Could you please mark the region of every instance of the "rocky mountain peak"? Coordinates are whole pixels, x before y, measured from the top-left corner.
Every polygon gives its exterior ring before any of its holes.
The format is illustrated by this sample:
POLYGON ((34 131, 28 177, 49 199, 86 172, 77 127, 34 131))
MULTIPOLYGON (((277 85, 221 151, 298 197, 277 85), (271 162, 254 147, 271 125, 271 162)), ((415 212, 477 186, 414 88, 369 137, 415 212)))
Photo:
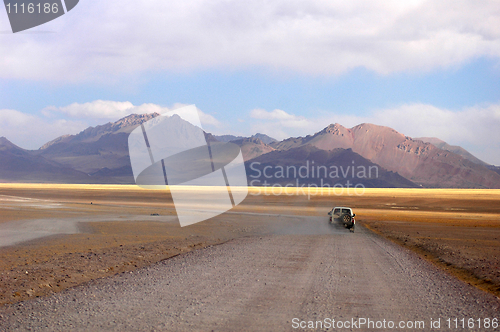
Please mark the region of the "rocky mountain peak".
POLYGON ((323 129, 322 133, 328 133, 336 135, 342 134, 350 130, 337 123, 334 124, 331 124, 325 128, 323 129))
POLYGON ((29 152, 11 142, 5 137, 0 137, 0 153, 6 153, 12 155, 27 155, 29 152))
POLYGON ((160 115, 159 113, 155 112, 156 113, 144 114, 132 114, 117 121, 113 123, 112 122, 112 127, 115 131, 123 128, 130 127, 135 127, 147 121, 160 115))
POLYGON ((43 145, 39 150, 44 150, 58 143, 68 143, 74 141, 86 142, 99 140, 98 139, 106 134, 121 132, 129 133, 139 125, 160 115, 161 114, 154 112, 156 113, 144 114, 132 114, 123 118, 122 118, 115 122, 110 122, 106 124, 88 128, 76 135, 63 135, 43 145))
POLYGON ((0 147, 4 149, 2 150, 9 149, 18 149, 22 150, 21 148, 11 142, 5 137, 1 136, 3 137, 0 137, 0 147))
POLYGON ((141 124, 150 120, 160 115, 161 114, 154 112, 156 113, 144 114, 132 114, 117 121, 113 123, 110 122, 104 125, 89 128, 82 132, 88 131, 90 133, 97 132, 101 132, 110 133, 120 131, 120 130, 125 131, 124 129, 128 129, 127 132, 131 132, 136 127, 141 124))
POLYGON ((256 133, 256 134, 251 136, 252 138, 256 138, 262 141, 263 143, 268 144, 275 142, 277 142, 277 140, 267 135, 260 133, 256 133))
POLYGON ((256 137, 252 137, 248 138, 245 138, 241 141, 244 143, 253 143, 259 145, 264 145, 264 142, 260 139, 256 137))

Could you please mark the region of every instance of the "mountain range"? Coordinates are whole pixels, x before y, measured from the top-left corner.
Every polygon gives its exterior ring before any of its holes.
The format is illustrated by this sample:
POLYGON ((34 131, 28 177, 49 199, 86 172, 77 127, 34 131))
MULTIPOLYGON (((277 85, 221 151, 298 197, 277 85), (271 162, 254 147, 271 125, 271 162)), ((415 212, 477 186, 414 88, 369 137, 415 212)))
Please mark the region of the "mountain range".
MULTIPOLYGON (((274 172, 272 177, 265 177, 262 171, 265 167, 274 170, 316 166, 323 166, 322 170, 340 170, 337 177, 309 178, 305 182, 320 184, 322 180, 330 185, 341 184, 349 180, 371 187, 500 188, 500 176, 498 168, 480 160, 461 147, 449 145, 438 138, 411 138, 388 127, 364 123, 350 129, 338 124, 331 124, 315 134, 302 137, 293 137, 280 141, 263 134, 257 134, 250 137, 205 134, 207 141, 231 142, 240 146, 245 160, 249 182, 262 185, 262 180, 272 183, 286 184, 294 179, 274 172), (376 176, 359 177, 357 173, 345 172, 349 166, 357 170, 377 167, 378 172, 376 176)), ((98 183, 134 183, 128 151, 128 134, 139 125, 159 115, 159 113, 137 115, 133 114, 117 121, 94 127, 90 127, 76 135, 64 135, 45 144, 38 150, 25 150, 13 144, 5 137, 0 138, 0 182, 98 183)))
MULTIPOLYGON (((229 142, 247 138, 248 137, 229 135, 219 135, 214 137, 221 142, 229 142)), ((277 140, 267 135, 259 133, 255 134, 248 138, 253 138, 261 140, 263 143, 268 144, 275 142, 277 142, 277 140)))

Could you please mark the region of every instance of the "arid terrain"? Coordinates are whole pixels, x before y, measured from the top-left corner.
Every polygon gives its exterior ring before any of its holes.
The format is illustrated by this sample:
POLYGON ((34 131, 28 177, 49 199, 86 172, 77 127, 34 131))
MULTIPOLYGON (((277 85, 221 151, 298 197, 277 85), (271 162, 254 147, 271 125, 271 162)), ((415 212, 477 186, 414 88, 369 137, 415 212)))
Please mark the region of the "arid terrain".
MULTIPOLYGON (((270 186, 274 184, 299 186, 304 183, 333 186, 338 183, 347 186, 348 181, 362 184, 369 188, 463 188, 500 189, 500 175, 495 171, 495 167, 480 160, 459 146, 452 146, 436 138, 413 139, 388 127, 364 123, 348 129, 337 123, 329 125, 322 130, 306 137, 292 137, 278 141, 266 135, 258 134, 248 137, 238 137, 229 135, 215 136, 205 131, 205 141, 214 143, 218 141, 232 142, 241 148, 250 181, 256 181, 252 186, 270 186), (304 167, 308 170, 306 176, 287 171, 304 167), (262 174, 268 165, 274 171, 262 174), (286 175, 279 172, 280 167, 287 170, 286 175), (377 169, 373 173, 365 169, 377 169), (299 178, 301 183, 295 184, 299 178)), ((131 114, 115 122, 87 128, 76 135, 63 135, 43 145, 37 150, 26 150, 9 141, 6 137, 0 137, 0 181, 7 183, 57 183, 80 184, 135 184, 128 147, 129 134, 139 125, 159 116, 159 112, 148 114, 131 114)), ((196 131, 190 123, 179 118, 170 123, 171 128, 165 131, 170 133, 177 132, 168 140, 172 145, 175 137, 182 137, 183 128, 196 131)))
MULTIPOLYGON (((292 189, 275 196, 270 189, 253 188, 245 201, 228 213, 194 225, 182 228, 178 224, 169 191, 139 189, 135 186, 2 184, 0 190, 0 304, 13 303, 51 294, 93 280, 141 268, 186 252, 245 237, 270 239, 275 235, 299 234, 321 238, 333 232, 327 221, 327 212, 334 206, 349 206, 353 208, 359 224, 410 249, 452 275, 497 296, 500 292, 500 190, 392 189, 366 189, 364 193, 345 192, 342 196, 326 190, 305 192, 292 189), (304 222, 306 217, 315 217, 315 223, 304 222)), ((361 233, 371 233, 361 227, 361 233)))

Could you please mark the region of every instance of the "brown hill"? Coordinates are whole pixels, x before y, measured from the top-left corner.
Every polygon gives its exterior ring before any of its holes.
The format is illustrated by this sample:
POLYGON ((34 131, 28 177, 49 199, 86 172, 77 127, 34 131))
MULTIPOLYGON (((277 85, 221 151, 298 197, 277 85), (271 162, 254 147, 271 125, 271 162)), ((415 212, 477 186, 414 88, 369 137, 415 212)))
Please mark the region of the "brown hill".
POLYGON ((435 137, 420 137, 418 138, 414 138, 414 140, 420 140, 424 142, 429 143, 441 149, 452 152, 461 156, 479 165, 488 166, 489 164, 479 159, 463 148, 459 146, 451 145, 440 139, 435 137))
MULTIPOLYGON (((453 152, 441 149, 432 144, 408 137, 390 128, 369 124, 362 124, 350 129, 336 124, 327 127, 318 133, 304 137, 290 138, 280 142, 265 143, 257 137, 245 138, 235 141, 242 149, 245 160, 266 160, 269 164, 278 165, 285 155, 285 151, 292 150, 295 156, 290 156, 290 161, 302 165, 299 156, 303 156, 305 150, 293 150, 294 148, 309 146, 326 152, 337 149, 348 149, 375 164, 400 175, 414 183, 428 187, 500 188, 500 176, 497 169, 489 168, 475 163, 453 152), (265 158, 277 158, 274 161, 265 158)), ((14 181, 92 183, 134 183, 128 152, 128 134, 140 124, 159 115, 155 114, 131 115, 112 123, 89 128, 76 135, 66 135, 49 142, 37 151, 29 151, 21 149, 4 138, 0 139, 0 181, 14 181)), ((378 184, 382 186, 398 186, 401 181, 397 179, 378 184)), ((215 141, 216 137, 210 134, 206 134, 207 141, 215 141)), ((310 150, 309 154, 320 158, 319 152, 310 150)), ((333 165, 336 162, 332 159, 327 161, 333 165)))
POLYGON ((489 165, 488 167, 487 165, 487 168, 495 172, 500 175, 500 166, 489 165))
POLYGON ((303 184, 314 184, 318 186, 331 186, 339 185, 345 188, 360 185, 367 187, 396 187, 400 188, 417 187, 417 185, 394 172, 389 171, 364 158, 350 149, 339 148, 331 150, 320 149, 312 145, 308 144, 286 150, 275 150, 246 162, 247 175, 250 185, 266 185, 271 186, 275 184, 299 186, 303 184))
POLYGON ((267 135, 259 133, 256 134, 251 136, 252 137, 248 137, 229 135, 219 135, 215 136, 216 139, 221 142, 228 142, 249 138, 255 138, 260 139, 263 143, 268 144, 270 144, 274 142, 277 142, 277 140, 267 135))
POLYGON ((122 183, 134 183, 128 151, 128 134, 139 125, 160 115, 157 113, 139 115, 135 114, 125 117, 113 123, 88 128, 76 135, 68 135, 62 136, 44 145, 37 153, 45 158, 61 164, 87 174, 92 177, 98 176, 106 181, 122 183))
POLYGON ((314 135, 310 136, 289 139, 270 145, 277 149, 289 149, 304 145, 311 145, 320 149, 329 150, 337 148, 350 148, 365 158, 391 171, 396 172, 415 183, 428 187, 490 188, 500 188, 500 176, 496 173, 481 165, 476 164, 455 153, 440 149, 433 145, 419 140, 415 140, 387 127, 364 123, 349 129, 337 124, 332 124, 314 135))
POLYGON ((243 156, 244 160, 247 161, 257 157, 275 150, 275 149, 268 145, 258 138, 242 138, 244 139, 233 140, 231 142, 240 146, 243 156))
POLYGON ((90 142, 96 141, 101 138, 101 136, 108 134, 126 133, 128 134, 139 125, 147 121, 160 115, 159 113, 153 113, 149 114, 132 114, 115 122, 110 122, 106 124, 88 128, 76 135, 64 135, 43 145, 39 150, 45 150, 53 145, 61 143, 90 142))
POLYGON ((4 137, 0 137, 0 182, 21 182, 44 183, 63 183, 67 182, 76 183, 94 183, 98 178, 92 179, 86 174, 52 161, 21 148, 12 143, 4 137))
MULTIPOLYGON (((94 181, 102 183, 135 183, 133 176, 128 149, 128 135, 139 125, 160 115, 157 113, 150 114, 132 114, 113 123, 88 128, 76 135, 68 135, 62 136, 46 144, 35 153, 45 158, 82 172, 94 181)), ((180 130, 186 122, 177 116, 176 125, 172 126, 180 130)), ((217 141, 213 135, 205 132, 205 137, 208 142, 217 141)), ((170 139, 175 141, 178 137, 174 134, 170 139)))

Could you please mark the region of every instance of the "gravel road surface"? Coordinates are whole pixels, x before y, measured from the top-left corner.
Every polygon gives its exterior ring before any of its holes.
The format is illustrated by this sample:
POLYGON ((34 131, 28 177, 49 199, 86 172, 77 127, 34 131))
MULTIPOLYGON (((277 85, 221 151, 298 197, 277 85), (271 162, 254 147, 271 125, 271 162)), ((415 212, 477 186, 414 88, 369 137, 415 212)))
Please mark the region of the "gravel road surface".
POLYGON ((102 279, 51 296, 0 308, 0 330, 97 331, 291 331, 301 323, 303 327, 310 321, 327 323, 322 328, 317 324, 318 330, 327 330, 330 320, 359 323, 353 327, 328 329, 342 331, 388 331, 388 323, 411 325, 416 321, 424 321, 424 328, 400 328, 396 330, 427 331, 495 331, 477 326, 477 319, 500 318, 500 299, 476 289, 442 272, 410 252, 375 235, 360 227, 352 234, 339 225, 326 225, 326 218, 302 217, 301 226, 287 231, 286 225, 273 235, 247 237, 233 240, 224 244, 180 255, 147 268, 102 279), (475 319, 475 329, 447 329, 447 318, 453 319, 475 319), (374 323, 386 321, 386 328, 379 329, 361 325, 363 318, 374 323), (441 328, 431 328, 430 321, 441 318, 441 328))

